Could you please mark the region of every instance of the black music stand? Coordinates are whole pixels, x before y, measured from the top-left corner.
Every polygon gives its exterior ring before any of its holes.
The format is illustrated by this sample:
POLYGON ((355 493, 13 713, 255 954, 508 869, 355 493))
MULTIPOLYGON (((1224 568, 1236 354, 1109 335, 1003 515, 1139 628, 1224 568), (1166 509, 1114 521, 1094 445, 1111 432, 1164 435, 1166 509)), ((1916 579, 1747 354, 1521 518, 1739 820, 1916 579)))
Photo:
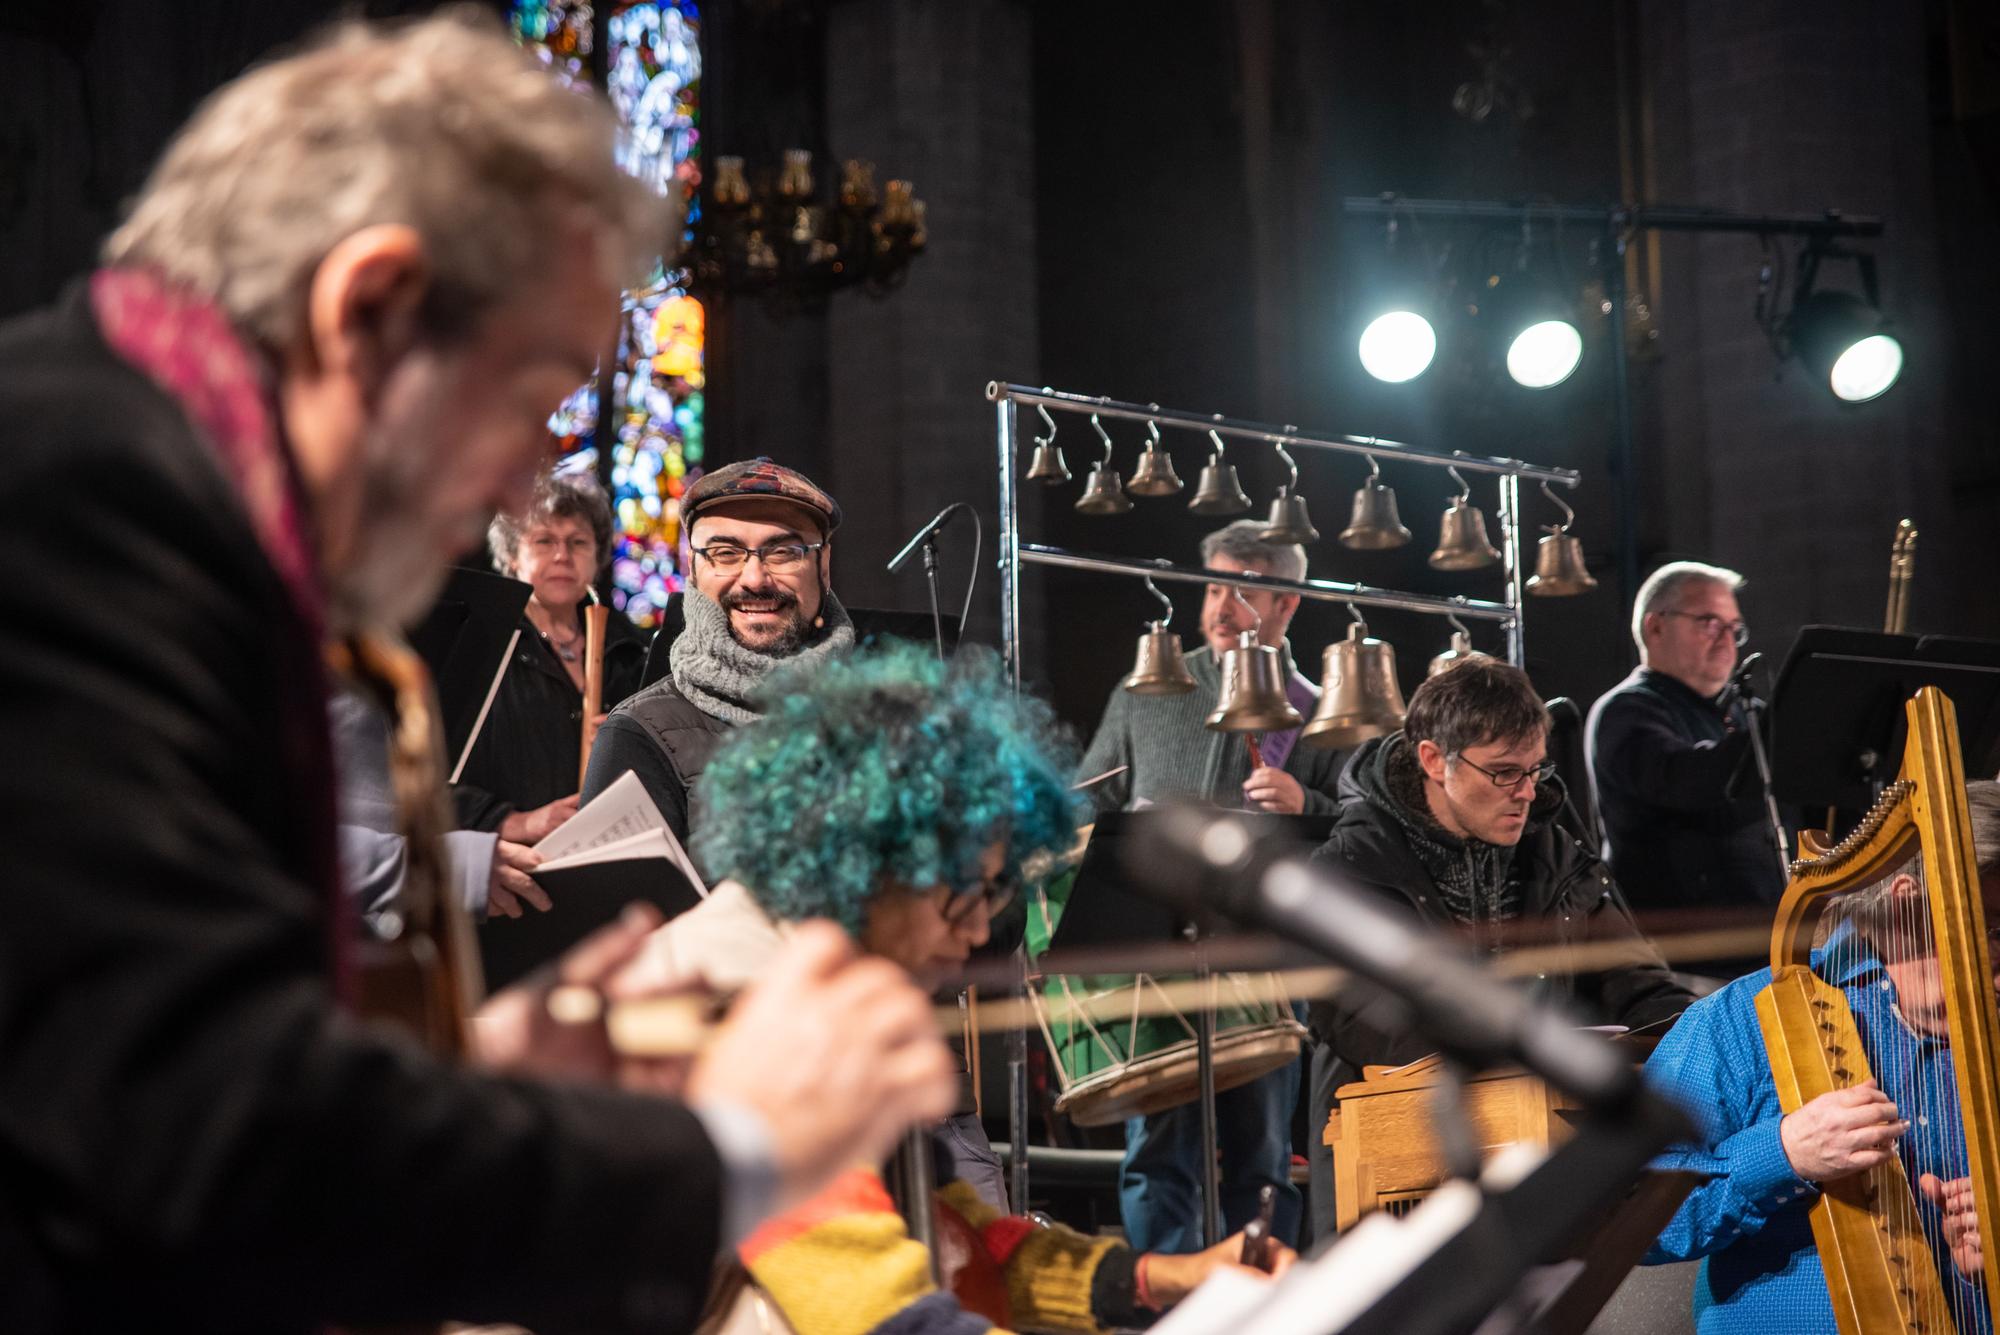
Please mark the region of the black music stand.
POLYGON ((1802 627, 1778 674, 1772 694, 1772 760, 1777 797, 1809 809, 1865 810, 1896 776, 1904 749, 1906 726, 1904 706, 1920 687, 1935 686, 1950 698, 1956 710, 1966 771, 1970 777, 1993 774, 2000 743, 2000 642, 1945 636, 1914 636, 1827 626, 1802 627))
POLYGON ((455 759, 463 755, 532 590, 529 584, 486 571, 454 567, 439 600, 410 634, 410 643, 428 667, 437 692, 448 758, 455 759))
MULTIPOLYGON (((1132 861, 1127 849, 1132 843, 1156 839, 1151 827, 1158 821, 1175 819, 1174 811, 1107 812, 1099 817, 1049 947, 1049 953, 1136 946, 1183 945, 1187 948, 1187 970, 1203 983, 1211 977, 1205 944, 1235 930, 1226 920, 1202 914, 1198 922, 1171 910, 1156 899, 1129 891, 1132 861)), ((1215 1008, 1207 1004, 1197 1011, 1196 1044, 1202 1154, 1203 1247, 1221 1241, 1214 1068, 1215 1008)), ((1239 815, 1273 845, 1294 844, 1306 852, 1326 842, 1335 817, 1248 812, 1239 815)))

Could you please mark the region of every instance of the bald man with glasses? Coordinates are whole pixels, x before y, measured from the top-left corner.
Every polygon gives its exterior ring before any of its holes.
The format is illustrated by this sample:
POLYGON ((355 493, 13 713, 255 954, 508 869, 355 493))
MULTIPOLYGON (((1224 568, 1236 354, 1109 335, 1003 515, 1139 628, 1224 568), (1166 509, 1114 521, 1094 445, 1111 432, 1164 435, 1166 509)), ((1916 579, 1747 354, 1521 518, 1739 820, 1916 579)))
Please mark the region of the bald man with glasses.
POLYGON ((1749 636, 1735 596, 1744 579, 1734 570, 1692 562, 1676 562, 1660 568, 1640 587, 1631 627, 1642 665, 1592 707, 1587 729, 1588 763, 1605 829, 1604 856, 1634 907, 1642 910, 1774 904, 1783 889, 1750 750, 1750 733, 1741 704, 1721 698, 1749 636))

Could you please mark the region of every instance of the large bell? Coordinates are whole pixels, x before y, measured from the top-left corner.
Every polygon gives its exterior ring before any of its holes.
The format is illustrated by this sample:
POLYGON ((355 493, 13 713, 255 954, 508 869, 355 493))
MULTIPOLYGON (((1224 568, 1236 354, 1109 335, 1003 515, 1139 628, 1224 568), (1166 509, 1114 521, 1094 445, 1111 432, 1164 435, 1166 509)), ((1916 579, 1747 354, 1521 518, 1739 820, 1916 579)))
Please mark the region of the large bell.
POLYGON ((1437 655, 1428 663, 1426 677, 1433 677, 1446 670, 1470 659, 1492 657, 1472 647, 1469 635, 1464 630, 1453 631, 1450 647, 1437 655))
POLYGON ((1318 541, 1321 536, 1311 522, 1304 497, 1290 493, 1289 489, 1282 489, 1272 503, 1269 518, 1263 536, 1265 542, 1291 544, 1306 544, 1318 541))
POLYGON ((1149 444, 1143 451, 1137 466, 1125 489, 1132 495, 1149 498, 1171 496, 1181 491, 1185 485, 1175 472, 1171 457, 1166 451, 1149 444))
POLYGON ((1372 478, 1356 491, 1353 500, 1350 525, 1338 535, 1341 545, 1354 550, 1384 550, 1402 546, 1411 540, 1411 532, 1400 522, 1394 490, 1372 478))
POLYGON ((1132 503, 1124 494, 1120 477, 1108 463, 1100 463, 1092 466, 1083 495, 1075 503, 1074 508, 1079 512, 1092 515, 1106 515, 1126 512, 1132 508, 1132 503))
POLYGON ((1236 467, 1214 458, 1205 466, 1199 476, 1197 490, 1188 507, 1192 513, 1215 515, 1240 513, 1250 508, 1251 502, 1239 484, 1236 467))
POLYGON ((1036 444, 1027 475, 1028 480, 1051 485, 1058 485, 1069 481, 1072 475, 1061 452, 1060 447, 1051 442, 1041 441, 1036 444))
POLYGON ((1539 596, 1567 596, 1585 593, 1597 587, 1597 581, 1588 572, 1579 540, 1560 527, 1552 527, 1539 539, 1536 574, 1526 582, 1526 592, 1539 596))
POLYGON ((1229 733, 1279 731, 1299 726, 1303 718, 1290 704, 1286 693, 1282 660, 1277 649, 1259 644, 1253 631, 1243 631, 1237 646, 1224 653, 1221 668, 1221 690, 1216 709, 1204 720, 1208 728, 1229 733))
POLYGON ((1365 624, 1354 622, 1346 639, 1326 647, 1321 697, 1311 720, 1305 726, 1300 739, 1308 745, 1342 750, 1401 727, 1406 710, 1396 677, 1394 651, 1388 643, 1368 636, 1365 624))
POLYGON ((1430 567, 1443 571, 1465 571, 1489 566, 1500 559, 1500 554, 1489 541, 1482 511, 1459 497, 1453 499, 1442 517, 1439 545, 1427 560, 1430 567))
POLYGON ((1140 695, 1177 695, 1192 692, 1197 684, 1186 666, 1180 638, 1169 630, 1166 621, 1149 622, 1147 630, 1139 639, 1134 669, 1120 684, 1127 691, 1140 695))

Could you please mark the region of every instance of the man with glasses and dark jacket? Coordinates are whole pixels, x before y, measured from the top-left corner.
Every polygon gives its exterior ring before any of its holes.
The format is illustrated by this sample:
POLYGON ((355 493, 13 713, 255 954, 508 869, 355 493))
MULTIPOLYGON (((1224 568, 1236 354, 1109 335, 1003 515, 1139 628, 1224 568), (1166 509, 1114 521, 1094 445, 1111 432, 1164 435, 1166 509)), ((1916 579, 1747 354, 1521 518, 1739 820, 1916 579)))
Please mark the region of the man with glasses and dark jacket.
MULTIPOLYGON (((1589 969, 1544 969, 1531 982, 1539 991, 1572 1000, 1591 1021, 1640 1028, 1670 1020, 1692 1000, 1637 931, 1605 865, 1559 821, 1566 797, 1547 757, 1548 711, 1524 672, 1503 662, 1477 656, 1428 679, 1411 697, 1403 731, 1362 744, 1340 778, 1341 811, 1330 840, 1316 853, 1355 883, 1405 905, 1424 922, 1463 933, 1480 953, 1498 955, 1515 943, 1561 949, 1604 946, 1612 958, 1587 961, 1589 969)), ((1333 1231, 1332 1159, 1320 1136, 1340 1086, 1360 1079, 1364 1065, 1403 1065, 1434 1050, 1381 996, 1353 988, 1311 1005, 1313 1200, 1317 1236, 1333 1231)))
POLYGON ((1591 777, 1605 829, 1604 856, 1633 905, 1640 910, 1775 904, 1784 887, 1750 751, 1750 734, 1741 705, 1722 698, 1748 633, 1735 598, 1743 577, 1730 569, 1692 562, 1664 565, 1646 580, 1635 599, 1632 628, 1642 665, 1592 707, 1586 733, 1591 777))

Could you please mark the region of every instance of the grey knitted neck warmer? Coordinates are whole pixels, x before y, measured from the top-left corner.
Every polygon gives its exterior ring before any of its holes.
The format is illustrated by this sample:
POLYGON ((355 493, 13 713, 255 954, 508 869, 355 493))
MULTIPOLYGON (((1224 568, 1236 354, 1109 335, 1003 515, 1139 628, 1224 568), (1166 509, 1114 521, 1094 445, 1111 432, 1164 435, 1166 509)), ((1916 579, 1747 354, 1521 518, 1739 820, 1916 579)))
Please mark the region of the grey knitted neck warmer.
POLYGON ((830 589, 824 594, 820 614, 823 624, 812 630, 803 646, 791 655, 773 656, 744 647, 730 634, 727 612, 718 602, 690 588, 683 594, 686 628, 672 645, 669 661, 673 683, 682 695, 711 717, 740 726, 753 722, 760 716, 751 701, 767 676, 779 667, 822 665, 854 646, 854 631, 847 613, 830 589))

